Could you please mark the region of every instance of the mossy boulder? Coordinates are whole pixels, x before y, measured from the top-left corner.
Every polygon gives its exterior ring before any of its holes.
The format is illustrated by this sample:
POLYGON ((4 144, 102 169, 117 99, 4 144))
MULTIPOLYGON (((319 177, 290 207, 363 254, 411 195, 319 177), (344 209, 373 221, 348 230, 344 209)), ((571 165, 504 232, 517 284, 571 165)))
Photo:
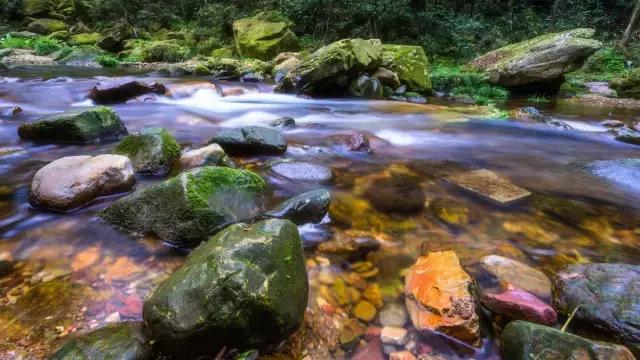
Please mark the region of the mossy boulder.
POLYGON ((230 224, 250 220, 258 214, 260 197, 265 187, 265 182, 261 177, 249 171, 220 167, 201 167, 181 174, 164 182, 152 185, 118 200, 99 214, 100 218, 122 230, 133 235, 152 234, 169 243, 180 246, 197 244, 230 224))
POLYGON ((56 32, 60 31, 67 30, 67 25, 63 21, 55 19, 42 18, 33 21, 27 26, 28 31, 41 35, 47 35, 56 32))
POLYGON ((399 45, 389 45, 385 44, 382 48, 382 66, 396 73, 402 85, 406 85, 408 90, 424 94, 431 92, 431 83, 428 72, 429 64, 428 60, 423 48, 419 46, 399 45))
POLYGON ((277 130, 271 128, 256 126, 247 126, 247 127, 224 130, 214 136, 209 143, 218 143, 229 155, 283 154, 287 149, 287 142, 283 135, 277 130))
POLYGON ((48 13, 50 9, 50 5, 49 0, 23 0, 24 11, 24 15, 29 16, 44 15, 48 13))
POLYGON ((374 39, 369 40, 357 39, 344 39, 321 48, 301 60, 301 64, 285 75, 276 89, 281 92, 301 93, 312 95, 334 95, 346 92, 352 80, 362 72, 372 69, 376 69, 380 63, 382 52, 382 45, 380 40, 374 39))
POLYGON ((101 39, 101 35, 98 33, 93 32, 95 33, 84 33, 73 35, 71 36, 70 41, 73 45, 95 45, 101 39))
POLYGON ((550 33, 492 51, 473 60, 470 65, 476 69, 485 71, 488 75, 491 82, 495 84, 510 87, 548 83, 562 80, 563 75, 581 68, 585 61, 603 45, 599 41, 592 39, 595 33, 594 29, 580 28, 558 33, 550 33))
POLYGON ((598 360, 618 359, 623 360, 633 360, 634 356, 625 347, 608 343, 592 341, 554 328, 523 321, 513 321, 506 326, 501 336, 501 352, 504 359, 515 360, 528 360, 532 359, 549 360, 569 360, 573 359, 598 360))
POLYGON ((173 136, 166 129, 160 128, 147 128, 138 133, 127 136, 119 143, 115 150, 116 154, 124 155, 131 159, 134 171, 146 175, 164 175, 168 173, 172 165, 180 156, 180 147, 173 136))
POLYGON ((49 37, 50 38, 62 41, 67 41, 70 37, 71 36, 69 32, 65 30, 61 30, 63 31, 58 31, 50 34, 49 37))
POLYGON ((83 45, 74 48, 71 52, 67 54, 63 57, 56 61, 60 64, 70 66, 99 66, 96 61, 99 56, 103 54, 102 50, 92 45, 83 45))
POLYGON ((44 143, 88 143, 97 141, 118 138, 128 133, 124 124, 116 112, 110 108, 101 106, 86 110, 72 111, 57 115, 44 118, 32 123, 26 123, 21 125, 18 130, 18 134, 22 140, 34 141, 44 143))
POLYGON ((233 225, 220 232, 193 251, 187 259, 185 264, 160 285, 144 305, 144 319, 159 347, 177 357, 194 359, 203 355, 215 355, 224 346, 244 349, 267 348, 280 344, 301 325, 307 303, 308 291, 308 280, 300 237, 296 226, 291 221, 271 219, 249 225, 241 224, 233 225))
POLYGON ((281 13, 271 11, 269 12, 262 12, 253 17, 238 20, 233 23, 233 30, 236 48, 240 56, 265 60, 270 60, 280 53, 287 51, 297 51, 299 47, 297 36, 289 29, 290 23, 281 13))
POLYGON ((141 51, 142 60, 146 62, 166 62, 173 63, 183 61, 189 58, 190 52, 189 48, 178 43, 178 42, 171 40, 166 40, 162 41, 154 41, 146 43, 142 48, 141 51))
POLYGON ((211 55, 211 57, 218 58, 233 58, 234 54, 234 49, 229 46, 225 46, 227 47, 223 47, 212 50, 211 55))
POLYGON ((109 325, 87 333, 79 335, 74 335, 68 340, 53 354, 49 358, 49 360, 110 360, 114 359, 141 360, 150 359, 151 351, 151 343, 145 336, 142 323, 134 322, 124 322, 109 325))
POLYGON ((610 85, 612 89, 614 89, 619 97, 629 98, 640 99, 640 69, 634 69, 627 74, 623 77, 617 78, 611 81, 610 85))

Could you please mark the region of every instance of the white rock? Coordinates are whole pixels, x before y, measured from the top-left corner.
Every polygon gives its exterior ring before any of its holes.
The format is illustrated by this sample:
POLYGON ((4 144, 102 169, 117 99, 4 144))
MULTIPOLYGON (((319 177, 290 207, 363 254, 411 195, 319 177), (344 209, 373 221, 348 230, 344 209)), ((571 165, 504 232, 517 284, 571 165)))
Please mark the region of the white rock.
POLYGON ((116 193, 129 191, 135 184, 134 172, 129 158, 119 155, 100 155, 95 157, 87 156, 76 156, 66 157, 53 161, 36 172, 31 184, 29 199, 31 205, 57 211, 70 211, 87 204, 100 196, 112 195, 116 193))
POLYGON ((186 170, 209 165, 218 165, 225 156, 224 150, 217 144, 211 144, 201 148, 185 151, 181 156, 179 161, 181 169, 186 170))
POLYGON ((405 344, 407 340, 407 334, 408 334, 407 330, 403 328, 393 327, 387 326, 382 329, 380 336, 381 340, 384 344, 388 344, 392 345, 401 346, 405 344))

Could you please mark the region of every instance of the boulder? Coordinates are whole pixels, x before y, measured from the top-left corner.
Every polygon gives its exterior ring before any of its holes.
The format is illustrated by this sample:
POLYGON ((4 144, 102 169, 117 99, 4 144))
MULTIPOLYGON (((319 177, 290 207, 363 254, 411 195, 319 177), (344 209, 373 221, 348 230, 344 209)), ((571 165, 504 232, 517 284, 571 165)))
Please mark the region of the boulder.
POLYGON ((95 33, 86 33, 76 34, 71 36, 70 41, 73 45, 94 45, 101 39, 101 35, 98 33, 93 32, 95 33))
POLYGON ((581 168, 593 175, 604 179, 612 183, 627 187, 640 192, 640 159, 617 159, 615 160, 599 160, 580 165, 581 168))
POLYGON ((31 17, 39 15, 45 15, 49 13, 50 7, 49 0, 23 0, 24 11, 24 15, 31 17))
POLYGON ((156 82, 144 82, 124 78, 122 79, 100 81, 92 89, 89 95, 90 99, 99 104, 105 104, 125 102, 126 101, 148 93, 153 93, 161 95, 166 94, 167 90, 164 85, 156 82))
POLYGON ((281 53, 275 60, 275 64, 272 70, 271 74, 273 79, 278 83, 282 82, 283 78, 289 73, 301 65, 301 58, 298 53, 281 53), (285 57, 281 56, 284 54, 287 56, 285 57))
POLYGON ((217 166, 236 167, 234 162, 224 151, 218 144, 211 144, 204 147, 183 152, 179 160, 180 168, 183 170, 187 170, 199 167, 208 166, 217 166))
POLYGON ((49 360, 110 360, 115 359, 140 360, 151 359, 151 341, 145 337, 142 323, 134 322, 124 322, 109 325, 87 333, 78 335, 72 335, 71 339, 67 340, 55 353, 49 357, 49 360))
POLYGON ((369 40, 357 39, 345 39, 333 43, 317 50, 302 60, 301 64, 284 76, 281 82, 276 89, 281 92, 300 93, 311 95, 335 95, 346 91, 354 78, 362 72, 372 69, 376 69, 379 65, 382 53, 382 45, 380 40, 374 39, 369 40))
POLYGON ((431 92, 431 83, 428 72, 429 64, 423 48, 419 46, 399 45, 391 45, 385 44, 382 48, 382 66, 395 72, 401 84, 406 85, 409 91, 426 94, 431 92))
POLYGON ((181 174, 163 182, 152 185, 118 200, 98 214, 100 218, 122 230, 133 235, 152 234, 169 243, 180 246, 197 244, 230 224, 253 219, 257 216, 259 207, 257 203, 265 187, 265 181, 253 172, 222 167, 201 167, 181 174))
POLYGON ((250 58, 254 58, 267 61, 271 60, 277 55, 282 52, 289 51, 297 51, 299 48, 298 40, 295 34, 289 29, 290 23, 282 14, 272 11, 259 13, 253 17, 238 20, 233 23, 233 31, 236 48, 240 57, 250 58))
POLYGON ((30 186, 29 202, 34 206, 62 212, 73 210, 86 204, 101 196, 110 195, 131 190, 136 183, 131 163, 127 157, 116 155, 99 155, 94 157, 86 156, 74 156, 66 157, 53 161, 36 172, 30 186))
POLYGON ((607 339, 624 344, 637 355, 640 355, 640 290, 640 266, 623 264, 601 263, 570 265, 559 272, 554 279, 554 306, 561 313, 567 315, 580 306, 575 314, 574 321, 578 321, 598 332, 607 339))
POLYGON ((270 169, 274 174, 287 180, 305 182, 318 183, 323 184, 330 183, 334 177, 333 172, 330 168, 317 164, 305 162, 296 162, 293 161, 289 162, 278 162, 270 166, 270 169))
POLYGON ((354 79, 349 88, 349 93, 353 96, 362 98, 377 99, 381 99, 383 96, 383 88, 380 82, 377 78, 370 77, 367 75, 361 75, 354 79))
POLYGON ((484 306, 494 313, 506 316, 511 319, 530 321, 536 323, 550 326, 554 326, 557 322, 557 314, 553 308, 533 295, 525 291, 509 286, 506 290, 498 294, 490 293, 484 293, 482 297, 482 302, 484 306))
POLYGON ((565 332, 553 328, 524 321, 513 321, 506 326, 500 338, 502 355, 504 359, 515 360, 528 360, 532 359, 549 360, 571 360, 575 359, 594 360, 607 360, 611 359, 624 360, 633 360, 634 356, 625 347, 608 343, 596 342, 565 332))
POLYGON ((406 304, 414 327, 420 331, 434 331, 442 333, 472 345, 476 346, 480 344, 480 329, 474 294, 474 283, 470 276, 463 270, 455 253, 451 251, 435 252, 419 258, 416 263, 409 271, 405 278, 405 286, 406 304))
POLYGON ((32 123, 26 123, 21 125, 18 130, 18 134, 22 140, 34 141, 44 143, 76 143, 80 144, 93 142, 101 140, 114 139, 128 134, 124 124, 116 112, 111 108, 99 106, 87 110, 73 111, 44 118, 32 123))
POLYGON ((134 171, 146 175, 164 175, 168 173, 172 165, 180 156, 180 147, 173 136, 166 129, 160 128, 147 128, 138 133, 129 135, 120 142, 115 149, 116 154, 124 155, 131 159, 134 171))
POLYGON ((61 58, 57 60, 58 64, 70 66, 91 67, 97 67, 101 66, 97 63, 97 58, 102 55, 102 51, 98 47, 90 45, 81 45, 73 48, 72 52, 61 58))
POLYGON ((287 219, 299 225, 310 223, 320 223, 327 213, 329 207, 331 196, 329 192, 325 190, 314 190, 296 196, 283 202, 264 214, 264 217, 271 218, 287 219))
POLYGON ((497 283, 507 283, 519 289, 523 290, 532 294, 543 300, 551 300, 551 282, 547 276, 542 272, 518 261, 496 255, 489 255, 480 259, 479 265, 480 269, 493 278, 497 283))
POLYGON ((274 120, 270 122, 269 126, 280 128, 295 127, 296 123, 294 118, 288 117, 285 116, 274 120))
MULTIPOLYGON (((395 72, 383 67, 379 67, 371 77, 378 79, 383 86, 387 86, 393 89, 396 89, 402 85, 398 76, 395 72)), ((385 47, 383 45, 383 52, 385 47)))
POLYGON ((33 21, 29 24, 27 28, 29 32, 32 32, 41 35, 47 35, 55 32, 62 31, 67 29, 67 25, 62 21, 54 19, 41 18, 33 21))
POLYGON ((228 227, 194 250, 183 265, 158 287, 144 305, 144 319, 159 347, 179 358, 194 359, 202 355, 215 355, 224 346, 245 349, 266 348, 280 344, 301 325, 306 307, 309 288, 304 256, 297 228, 291 221, 272 219, 250 225, 240 224, 228 227))
POLYGON ((617 78, 611 81, 609 86, 614 90, 619 97, 628 98, 640 99, 640 69, 636 68, 628 73, 623 77, 617 78))
POLYGON ((488 75, 489 81, 495 84, 510 87, 541 84, 561 81, 564 74, 580 69, 589 56, 596 52, 602 45, 599 41, 593 40, 594 30, 581 28, 558 33, 551 33, 498 49, 481 56, 472 61, 470 65, 476 69, 485 71, 488 75))
POLYGON ((284 153, 287 149, 287 141, 279 131, 270 128, 257 126, 247 126, 247 127, 224 130, 215 135, 210 141, 210 143, 218 143, 229 155, 275 155, 284 153))

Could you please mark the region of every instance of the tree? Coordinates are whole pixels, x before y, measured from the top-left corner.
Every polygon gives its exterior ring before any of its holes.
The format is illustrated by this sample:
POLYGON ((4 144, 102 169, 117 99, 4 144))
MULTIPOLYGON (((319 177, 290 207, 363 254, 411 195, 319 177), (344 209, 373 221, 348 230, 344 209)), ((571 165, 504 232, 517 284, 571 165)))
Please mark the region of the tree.
POLYGON ((624 48, 628 45, 629 41, 638 21, 638 19, 640 16, 640 0, 637 0, 632 16, 620 43, 620 47, 624 48))

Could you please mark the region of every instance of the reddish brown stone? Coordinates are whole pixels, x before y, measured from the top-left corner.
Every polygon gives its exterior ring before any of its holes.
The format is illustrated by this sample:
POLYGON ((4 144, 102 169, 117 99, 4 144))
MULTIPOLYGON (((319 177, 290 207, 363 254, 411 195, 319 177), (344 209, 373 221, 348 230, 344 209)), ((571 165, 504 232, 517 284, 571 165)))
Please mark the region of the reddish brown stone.
POLYGON ((482 300, 483 304, 492 312, 507 316, 516 320, 525 320, 545 325, 554 326, 557 322, 557 314, 553 308, 533 295, 525 291, 511 287, 510 286, 507 290, 499 294, 484 294, 482 300))

